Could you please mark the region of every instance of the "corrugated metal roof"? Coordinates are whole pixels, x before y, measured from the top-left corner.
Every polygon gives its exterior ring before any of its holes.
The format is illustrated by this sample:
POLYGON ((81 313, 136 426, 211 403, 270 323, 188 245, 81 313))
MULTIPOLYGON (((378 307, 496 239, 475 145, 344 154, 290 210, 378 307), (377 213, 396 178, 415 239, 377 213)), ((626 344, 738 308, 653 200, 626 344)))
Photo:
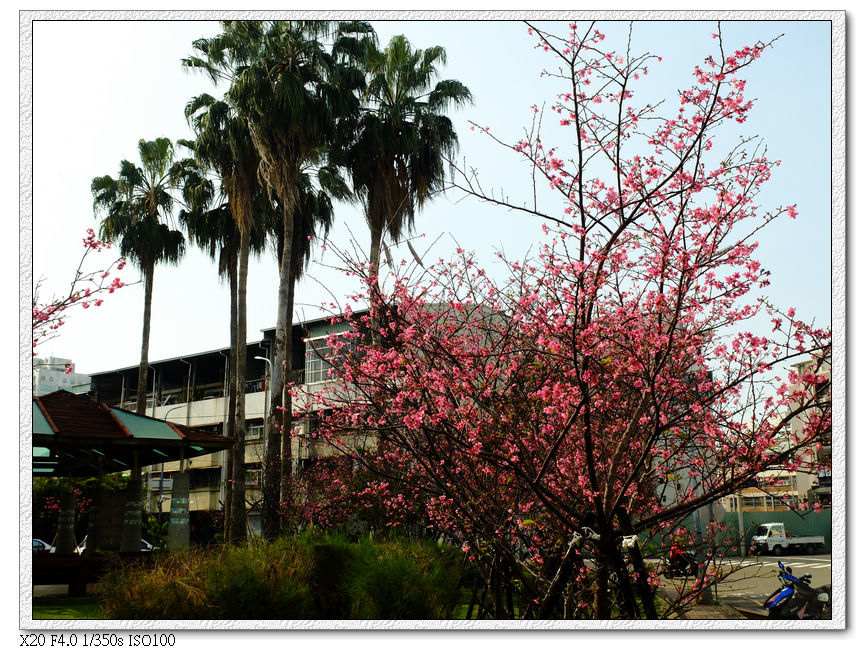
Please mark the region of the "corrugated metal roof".
MULTIPOLYGON (((191 353, 179 356, 156 360, 149 361, 150 366, 176 361, 198 357, 203 357, 221 353, 228 353, 230 349, 228 346, 215 349, 191 353)), ((323 315, 321 316, 301 321, 294 322, 292 326, 308 328, 317 324, 328 325, 334 316, 332 315, 323 315)), ((135 365, 121 368, 117 368, 91 373, 88 375, 92 378, 102 375, 111 374, 119 372, 130 372, 138 369, 140 365, 135 365)), ((258 330, 266 337, 270 333, 275 332, 275 326, 258 330)), ((354 316, 358 316, 367 313, 367 309, 359 309, 354 312, 354 316)), ((252 341, 247 343, 247 347, 257 345, 262 341, 252 341)))
POLYGON ((182 437, 165 421, 156 420, 150 417, 142 416, 117 408, 111 408, 109 409, 135 438, 145 438, 165 440, 176 440, 182 437))

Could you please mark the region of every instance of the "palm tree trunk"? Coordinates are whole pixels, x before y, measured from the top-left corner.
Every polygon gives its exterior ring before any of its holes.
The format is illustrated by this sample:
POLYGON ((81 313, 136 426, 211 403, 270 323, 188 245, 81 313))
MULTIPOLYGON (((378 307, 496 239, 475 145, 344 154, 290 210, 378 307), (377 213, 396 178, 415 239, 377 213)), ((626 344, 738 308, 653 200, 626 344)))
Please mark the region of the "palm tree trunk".
MULTIPOLYGON (((268 428, 263 486, 262 513, 262 536, 267 539, 275 539, 280 531, 279 511, 280 493, 280 461, 281 431, 275 425, 272 417, 268 428)), ((274 370, 274 376, 271 380, 271 415, 273 412, 273 405, 277 403, 282 404, 282 389, 284 377, 290 377, 291 371, 278 361, 275 365, 279 367, 280 371, 274 370)), ((286 365, 290 365, 290 351, 286 356, 286 365)))
POLYGON ((143 265, 143 270, 145 278, 145 292, 142 337, 141 354, 138 377, 136 411, 137 415, 146 415, 146 401, 150 327, 153 286, 154 262, 148 262, 143 265))
MULTIPOLYGON (((262 535, 269 539, 273 539, 279 534, 281 526, 279 510, 280 500, 287 502, 290 497, 290 482, 292 457, 290 429, 293 422, 287 412, 283 412, 282 417, 287 426, 281 431, 274 427, 269 429, 264 483, 263 516, 262 535)), ((287 338, 287 348, 282 377, 279 384, 281 393, 283 381, 288 382, 292 381, 292 342, 289 334, 287 338)), ((288 315, 286 320, 290 329, 292 322, 291 313, 293 312, 294 290, 294 276, 290 274, 287 304, 288 315)), ((291 397, 285 393, 286 408, 291 409, 291 397)))
MULTIPOLYGON (((281 530, 280 513, 280 459, 281 427, 285 416, 279 409, 282 405, 284 377, 286 376, 280 342, 284 340, 284 321, 280 319, 282 312, 280 309, 277 317, 271 385, 271 389, 264 469, 262 503, 262 536, 266 539, 275 539, 281 530)), ((278 251, 278 260, 280 275, 279 296, 281 304, 283 273, 287 271, 283 260, 290 260, 290 248, 286 246, 284 236, 276 241, 281 245, 278 251)), ((283 213, 283 232, 285 229, 285 214, 283 213)))
POLYGON ((379 342, 380 338, 379 330, 381 302, 379 275, 381 260, 381 253, 383 233, 382 228, 377 226, 370 226, 371 241, 370 246, 370 276, 369 280, 370 300, 369 298, 371 312, 370 317, 370 324, 372 331, 372 341, 375 343, 379 342))
MULTIPOLYGON (((228 271, 230 294, 230 344, 228 364, 228 389, 227 428, 225 435, 230 439, 234 440, 235 422, 234 418, 237 400, 237 368, 236 364, 237 344, 237 264, 236 255, 232 255, 228 271)), ((230 541, 233 523, 233 509, 234 463, 234 450, 233 445, 226 454, 227 460, 225 470, 226 482, 224 506, 225 511, 224 530, 224 540, 230 541)))
MULTIPOLYGON (((271 452, 278 454, 280 447, 280 439, 284 440, 291 435, 291 401, 284 389, 285 384, 290 375, 291 362, 292 336, 292 246, 294 231, 294 212, 297 200, 297 190, 294 184, 288 186, 286 194, 283 198, 283 228, 282 251, 280 255, 280 276, 278 292, 277 319, 274 344, 274 359, 268 447, 268 473, 265 477, 265 491, 271 495, 279 493, 279 486, 285 482, 280 475, 283 471, 275 471, 279 466, 279 456, 271 457, 271 452), (287 402, 283 406, 283 396, 287 402)), ((276 523, 271 520, 267 525, 272 526, 276 523)))
POLYGON ((235 409, 235 432, 232 503, 232 543, 246 540, 245 467, 245 439, 246 427, 245 423, 246 365, 247 352, 246 337, 246 298, 250 234, 248 228, 241 231, 241 239, 238 264, 237 303, 236 372, 237 399, 235 409))
POLYGON ((379 287, 378 277, 380 268, 381 248, 383 233, 381 227, 370 227, 371 240, 370 247, 370 278, 372 286, 375 290, 375 295, 377 295, 379 287))
MULTIPOLYGON (((282 437, 282 451, 280 473, 280 486, 284 501, 288 501, 290 497, 293 458, 292 451, 292 437, 293 420, 291 416, 291 395, 286 395, 286 402, 288 427, 284 431, 282 437)), ((286 382, 293 381, 293 342, 289 336, 288 352, 286 356, 285 371, 286 382)), ((292 271, 289 284, 288 315, 289 328, 291 326, 295 292, 296 277, 292 271)))

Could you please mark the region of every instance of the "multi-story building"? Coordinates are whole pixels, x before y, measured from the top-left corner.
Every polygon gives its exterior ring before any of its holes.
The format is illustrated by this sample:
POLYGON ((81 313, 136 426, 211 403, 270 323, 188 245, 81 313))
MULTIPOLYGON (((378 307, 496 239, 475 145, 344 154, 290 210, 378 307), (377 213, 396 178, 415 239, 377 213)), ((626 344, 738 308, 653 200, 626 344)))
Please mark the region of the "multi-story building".
MULTIPOLYGON (((219 433, 227 430, 228 414, 228 347, 149 363, 146 415, 219 433)), ((263 330, 261 340, 246 345, 247 377, 244 394, 246 422, 245 472, 248 502, 257 503, 260 495, 269 400, 268 367, 273 361, 274 329, 263 330)), ((328 354, 326 338, 330 333, 346 330, 347 324, 332 325, 330 317, 293 324, 292 381, 314 390, 314 385, 328 380, 328 354)), ((226 451, 189 459, 186 466, 190 476, 189 508, 191 516, 196 512, 222 510, 224 497, 226 451)), ((90 379, 90 394, 96 400, 132 411, 136 409, 137 365, 93 374, 90 379)), ((172 485, 172 476, 180 470, 179 460, 144 468, 148 493, 145 507, 150 513, 168 512, 172 485)), ((302 421, 299 436, 292 439, 292 459, 301 466, 313 458, 333 453, 322 445, 309 444, 306 439, 311 423, 302 421)), ((260 512, 254 505, 247 514, 252 532, 260 530, 260 512)))
MULTIPOLYGON (((823 506, 831 506, 831 443, 828 439, 825 444, 815 444, 807 450, 809 466, 806 471, 796 473, 796 480, 799 490, 810 505, 818 502, 823 506)), ((819 398, 824 395, 828 395, 831 388, 831 356, 818 366, 811 360, 794 365, 795 371, 801 375, 807 372, 812 372, 816 374, 819 382, 814 386, 815 397, 819 398)), ((790 432, 794 439, 800 436, 809 414, 803 413, 797 416, 791 421, 790 432)))
POLYGON ((89 375, 74 373, 75 366, 71 359, 52 357, 37 357, 33 359, 33 396, 40 396, 60 389, 75 393, 85 392, 89 389, 90 379, 89 375))
MULTIPOLYGON (((782 511, 812 505, 817 502, 824 506, 831 506, 831 444, 823 445, 815 444, 804 450, 805 462, 801 471, 792 472, 781 468, 772 469, 758 474, 754 485, 744 488, 739 495, 731 495, 725 504, 730 510, 736 510, 739 504, 737 500, 740 495, 742 511, 782 511)), ((801 375, 809 371, 816 373, 821 379, 814 388, 818 395, 829 390, 831 378, 831 358, 816 368, 813 361, 805 361, 794 365, 793 369, 801 375)), ((793 417, 776 437, 776 445, 781 448, 794 444, 800 437, 808 415, 807 411, 793 417)))

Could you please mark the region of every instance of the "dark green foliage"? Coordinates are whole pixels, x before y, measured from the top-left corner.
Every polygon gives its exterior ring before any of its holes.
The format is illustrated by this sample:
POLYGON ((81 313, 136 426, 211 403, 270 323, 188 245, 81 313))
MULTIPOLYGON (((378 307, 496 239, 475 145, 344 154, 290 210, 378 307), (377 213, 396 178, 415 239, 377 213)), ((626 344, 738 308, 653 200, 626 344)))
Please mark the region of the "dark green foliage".
POLYGON ((449 618, 459 602, 462 555, 455 549, 432 544, 422 544, 396 539, 376 543, 365 538, 356 544, 339 535, 306 533, 269 542, 257 539, 243 545, 214 547, 159 557, 154 566, 112 571, 101 581, 100 602, 108 619, 430 619, 449 618))
POLYGON ((313 570, 311 577, 311 584, 314 595, 318 617, 326 619, 344 619, 349 618, 350 606, 344 586, 347 568, 354 564, 351 551, 346 541, 332 537, 324 543, 317 543, 312 546, 313 570))
POLYGON ((156 549, 164 548, 166 542, 168 527, 168 520, 163 517, 148 515, 143 523, 142 532, 143 537, 151 543, 156 549))
POLYGON ((396 543, 377 545, 363 543, 357 546, 362 553, 357 567, 346 586, 352 605, 351 619, 426 619, 449 618, 457 603, 460 593, 458 587, 461 576, 461 562, 454 549, 430 545, 421 546, 396 543))
POLYGON ((310 617, 312 606, 308 587, 309 565, 307 555, 294 544, 281 540, 272 544, 253 542, 246 546, 225 546, 217 555, 218 561, 209 563, 203 577, 203 590, 209 607, 214 610, 215 618, 256 619, 302 619, 310 617))

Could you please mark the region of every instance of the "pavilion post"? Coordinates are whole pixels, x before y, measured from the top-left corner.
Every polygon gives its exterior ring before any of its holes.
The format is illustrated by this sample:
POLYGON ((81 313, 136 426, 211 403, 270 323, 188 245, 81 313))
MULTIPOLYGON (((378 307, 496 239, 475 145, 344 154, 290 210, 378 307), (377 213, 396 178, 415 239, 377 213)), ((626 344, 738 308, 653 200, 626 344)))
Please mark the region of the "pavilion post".
POLYGON ((141 472, 137 450, 133 455, 133 464, 125 496, 123 512, 123 520, 120 543, 120 552, 139 552, 141 548, 142 516, 142 495, 141 472))
POLYGON ((76 545, 74 523, 75 525, 75 498, 74 493, 71 488, 64 492, 61 498, 57 535, 55 545, 57 554, 63 553, 70 554, 74 552, 76 545))
POLYGON ((174 552, 181 550, 189 546, 190 538, 189 513, 189 473, 185 471, 184 450, 181 448, 180 472, 174 476, 172 490, 171 505, 167 535, 167 551, 174 552))
POLYGON ((99 456, 98 463, 98 477, 96 493, 96 498, 90 508, 88 521, 87 542, 84 553, 86 556, 90 556, 97 552, 102 544, 103 531, 102 518, 102 512, 104 508, 105 500, 104 471, 103 458, 99 456))

